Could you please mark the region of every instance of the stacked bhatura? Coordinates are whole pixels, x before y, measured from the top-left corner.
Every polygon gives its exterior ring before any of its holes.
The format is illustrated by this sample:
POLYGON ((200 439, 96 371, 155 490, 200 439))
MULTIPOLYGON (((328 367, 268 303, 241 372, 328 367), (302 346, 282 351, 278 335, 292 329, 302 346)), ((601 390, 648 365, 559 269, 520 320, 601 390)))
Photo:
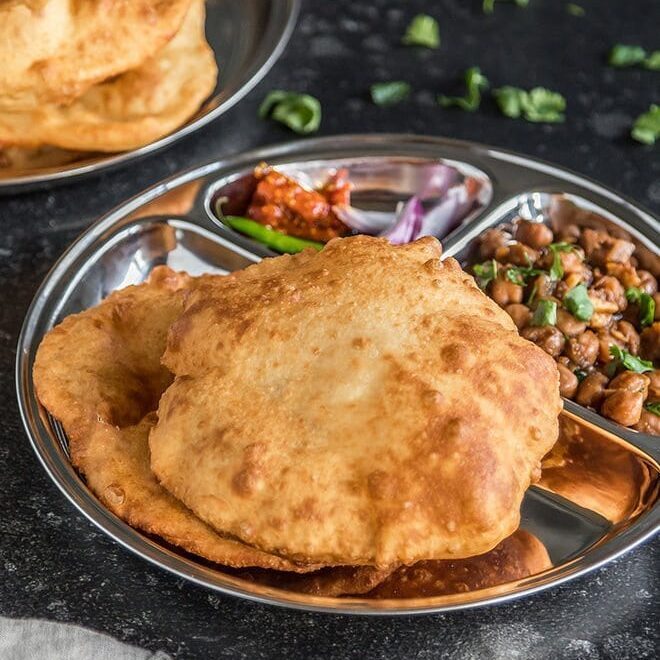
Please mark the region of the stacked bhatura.
POLYGON ((146 283, 117 291, 95 308, 67 318, 44 337, 35 361, 34 378, 39 399, 64 428, 69 439, 71 460, 106 507, 131 525, 195 555, 266 584, 319 595, 370 594, 377 597, 409 597, 485 587, 529 575, 550 566, 542 543, 519 528, 521 500, 530 484, 538 479, 541 459, 556 442, 561 405, 555 362, 542 350, 519 336, 509 316, 487 298, 452 258, 440 260, 440 243, 429 237, 398 247, 382 239, 359 236, 333 240, 322 250, 271 258, 230 275, 193 277, 158 266, 146 283))
POLYGON ((217 77, 215 57, 204 36, 205 7, 203 0, 117 0, 109 3, 98 0, 71 1, 55 0, 9 0, 0 5, 0 49, 2 53, 0 72, 0 171, 56 166, 81 157, 87 152, 116 152, 138 148, 171 132, 191 118, 214 89, 217 77))

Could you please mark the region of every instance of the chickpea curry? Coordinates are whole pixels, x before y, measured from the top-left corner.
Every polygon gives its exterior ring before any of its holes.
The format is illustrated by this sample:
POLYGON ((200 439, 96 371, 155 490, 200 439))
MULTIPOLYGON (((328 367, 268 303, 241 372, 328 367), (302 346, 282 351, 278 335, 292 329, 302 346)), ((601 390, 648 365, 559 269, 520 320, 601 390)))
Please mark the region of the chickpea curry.
MULTIPOLYGON (((635 244, 604 229, 581 225, 577 222, 556 222, 551 213, 551 226, 518 218, 509 224, 487 230, 479 239, 480 262, 470 268, 479 286, 512 317, 522 336, 540 346, 558 362, 561 395, 588 407, 621 424, 652 435, 660 435, 660 299, 656 272, 641 268, 635 244)), ((569 204, 575 211, 573 220, 579 220, 578 208, 569 204)))

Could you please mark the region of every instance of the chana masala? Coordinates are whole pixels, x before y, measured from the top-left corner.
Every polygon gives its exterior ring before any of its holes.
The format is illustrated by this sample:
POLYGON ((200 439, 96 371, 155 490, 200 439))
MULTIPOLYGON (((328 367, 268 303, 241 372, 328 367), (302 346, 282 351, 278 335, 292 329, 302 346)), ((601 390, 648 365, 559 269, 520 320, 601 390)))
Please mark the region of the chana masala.
POLYGON ((480 262, 470 268, 480 287, 511 316, 522 336, 539 345, 558 362, 561 394, 625 426, 654 435, 660 435, 660 295, 658 291, 657 261, 643 269, 634 243, 590 222, 581 225, 580 219, 597 217, 565 200, 554 201, 549 224, 517 218, 510 223, 485 231, 479 238, 480 262))

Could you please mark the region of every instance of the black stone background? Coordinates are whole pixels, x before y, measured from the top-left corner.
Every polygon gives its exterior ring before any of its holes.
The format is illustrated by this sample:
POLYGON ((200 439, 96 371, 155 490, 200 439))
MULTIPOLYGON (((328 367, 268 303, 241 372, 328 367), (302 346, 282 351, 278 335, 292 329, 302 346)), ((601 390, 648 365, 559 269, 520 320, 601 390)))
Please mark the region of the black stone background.
POLYGON ((170 576, 135 557, 104 536, 72 508, 47 477, 33 455, 17 414, 13 380, 16 338, 27 307, 41 279, 68 244, 99 215, 163 177, 215 157, 294 138, 281 126, 256 119, 256 108, 268 89, 279 88, 310 92, 323 101, 322 136, 350 132, 404 131, 469 139, 508 148, 559 163, 611 186, 657 213, 660 209, 660 150, 636 144, 627 137, 632 119, 660 99, 660 72, 608 69, 604 56, 615 41, 659 48, 660 4, 657 0, 578 0, 588 14, 580 19, 567 14, 562 0, 531 0, 527 11, 501 2, 492 17, 482 15, 479 0, 321 1, 305 0, 297 29, 283 57, 256 90, 223 117, 168 150, 117 171, 54 190, 0 198, 0 383, 4 412, 0 420, 0 613, 17 617, 39 617, 78 623, 150 649, 163 649, 181 658, 220 656, 238 657, 469 658, 652 658, 657 652, 659 541, 655 540, 591 575, 518 602, 480 610, 397 619, 358 618, 287 611, 218 595, 170 576), (494 85, 545 86, 563 92, 569 104, 565 125, 536 125, 503 118, 488 98, 476 114, 438 108, 435 93, 460 92, 462 71, 479 64, 494 85), (405 48, 398 44, 408 20, 421 10, 438 17, 443 45, 438 52, 405 48), (369 103, 368 86, 375 80, 407 79, 416 89, 410 101, 391 108, 378 108, 369 103))

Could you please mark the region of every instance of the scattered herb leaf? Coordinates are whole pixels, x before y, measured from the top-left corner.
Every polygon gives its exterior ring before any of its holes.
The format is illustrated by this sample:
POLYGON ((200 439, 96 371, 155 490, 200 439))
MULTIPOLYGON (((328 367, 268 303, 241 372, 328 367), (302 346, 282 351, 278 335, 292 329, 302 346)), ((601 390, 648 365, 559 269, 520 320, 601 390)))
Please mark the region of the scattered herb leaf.
POLYGON ((660 50, 655 50, 649 54, 643 62, 643 66, 647 69, 656 71, 660 71, 660 50))
POLYGON ((647 54, 643 47, 633 45, 617 44, 611 49, 608 62, 610 66, 622 68, 631 67, 641 63, 645 60, 647 54))
POLYGON ((653 371, 653 363, 633 355, 624 349, 615 344, 614 344, 609 347, 609 352, 616 362, 616 366, 621 365, 626 369, 638 373, 642 373, 650 371, 653 371))
POLYGON ((544 271, 529 266, 527 267, 512 266, 507 268, 506 272, 506 276, 509 281, 520 286, 525 286, 529 277, 542 274, 544 271))
POLYGON ((632 138, 639 142, 649 145, 655 144, 656 140, 660 138, 660 105, 652 104, 647 112, 640 115, 635 121, 631 133, 632 138))
POLYGON ((527 91, 520 88, 509 86, 505 86, 492 91, 502 113, 506 116, 512 118, 523 118, 530 122, 559 123, 565 120, 564 111, 567 105, 564 97, 560 94, 541 87, 537 87, 527 91))
POLYGON ((438 102, 444 107, 452 106, 457 106, 464 110, 471 112, 476 111, 479 107, 481 100, 481 91, 487 89, 489 84, 487 78, 483 75, 478 67, 472 67, 466 70, 465 75, 466 94, 464 97, 438 96, 438 102))
POLYGON ((567 292, 563 298, 563 302, 567 310, 577 319, 581 321, 589 321, 593 315, 594 309, 593 304, 589 298, 587 288, 585 284, 580 284, 567 292))
POLYGON ((531 306, 533 303, 538 292, 538 288, 536 283, 535 283, 529 296, 527 302, 526 301, 527 306, 531 306))
POLYGON ((656 401, 658 402, 651 402, 644 404, 644 408, 650 412, 658 416, 660 416, 660 401, 656 401))
POLYGON ((550 277, 554 282, 559 280, 564 276, 564 271, 560 254, 562 252, 570 252, 576 248, 573 244, 560 242, 551 244, 548 247, 553 255, 553 262, 549 272, 550 277))
POLYGON ((566 12, 573 16, 580 17, 584 16, 586 12, 583 7, 574 3, 566 3, 566 12))
POLYGON ((496 260, 492 259, 481 264, 475 264, 473 267, 473 271, 475 275, 478 286, 483 290, 485 290, 488 284, 497 277, 498 265, 496 260))
POLYGON ((538 327, 541 326, 552 326, 556 325, 557 317, 557 303, 552 300, 541 299, 538 302, 531 321, 530 325, 538 327))
POLYGON ((307 134, 318 130, 321 120, 321 106, 319 100, 310 95, 279 90, 275 90, 268 93, 259 108, 259 117, 264 118, 270 116, 275 120, 287 126, 296 133, 307 134))
MULTIPOLYGON (((488 14, 492 14, 494 10, 496 0, 483 0, 482 7, 483 12, 488 14)), ((527 7, 529 4, 529 0, 508 0, 509 2, 513 1, 519 7, 527 7)))
POLYGON ((654 320, 656 304, 653 297, 640 289, 635 287, 631 287, 626 290, 625 294, 628 301, 639 305, 639 320, 642 327, 651 326, 654 320))
POLYGON ((405 34, 401 42, 406 45, 419 46, 436 49, 440 44, 439 26, 436 19, 426 14, 416 15, 408 26, 405 34))
POLYGON ((374 83, 370 89, 372 101, 377 105, 382 106, 388 106, 396 104, 402 101, 409 96, 412 87, 407 83, 403 81, 386 82, 374 83))

